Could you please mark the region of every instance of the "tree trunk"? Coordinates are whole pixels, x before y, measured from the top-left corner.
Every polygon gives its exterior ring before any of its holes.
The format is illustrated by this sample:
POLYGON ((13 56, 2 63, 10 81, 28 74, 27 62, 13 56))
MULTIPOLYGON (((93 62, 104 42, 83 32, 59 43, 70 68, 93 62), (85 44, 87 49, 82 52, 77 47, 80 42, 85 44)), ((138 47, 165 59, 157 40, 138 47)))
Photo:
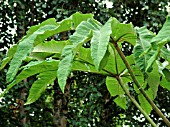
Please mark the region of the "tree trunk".
POLYGON ((54 89, 54 108, 53 117, 54 127, 66 127, 67 125, 67 120, 68 106, 67 108, 68 98, 69 88, 70 86, 69 81, 68 79, 67 84, 65 90, 65 91, 64 95, 61 91, 61 89, 60 89, 58 84, 57 81, 55 83, 53 87, 54 89))

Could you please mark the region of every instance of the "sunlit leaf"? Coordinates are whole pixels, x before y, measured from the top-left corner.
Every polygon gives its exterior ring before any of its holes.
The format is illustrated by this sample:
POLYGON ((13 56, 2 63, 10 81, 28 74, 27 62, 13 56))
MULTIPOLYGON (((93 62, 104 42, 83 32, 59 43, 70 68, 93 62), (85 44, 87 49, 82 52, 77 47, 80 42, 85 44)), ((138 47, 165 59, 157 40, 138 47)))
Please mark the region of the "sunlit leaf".
MULTIPOLYGON (((108 90, 111 95, 111 96, 122 95, 124 94, 124 91, 119 83, 116 78, 111 77, 107 76, 106 81, 106 85, 108 90)), ((122 80, 124 84, 127 84, 130 80, 128 78, 124 77, 122 77, 122 80)))
POLYGON ((136 43, 136 39, 137 39, 135 31, 132 24, 131 23, 127 24, 120 23, 116 18, 113 18, 112 25, 112 32, 111 36, 114 41, 117 42, 124 42, 124 41, 129 43, 134 46, 136 43))
POLYGON ((145 72, 148 64, 148 60, 152 57, 153 53, 153 51, 147 52, 151 46, 151 40, 155 35, 145 27, 142 27, 137 29, 137 33, 139 34, 139 40, 138 40, 136 45, 135 46, 133 51, 136 65, 139 67, 142 72, 145 72), (143 54, 142 56, 140 55, 143 54))
POLYGON ((73 46, 74 45, 69 45, 67 46, 63 49, 62 56, 63 57, 61 61, 60 60, 57 73, 58 81, 59 85, 63 93, 64 93, 64 89, 66 84, 67 77, 69 76, 71 70, 73 58, 74 58, 72 50, 73 46))
POLYGON ((93 60, 96 67, 96 68, 100 70, 100 67, 99 67, 102 60, 105 55, 105 54, 107 50, 108 44, 110 39, 110 35, 112 31, 111 30, 111 26, 112 18, 110 18, 103 27, 99 30, 98 31, 96 30, 93 32, 93 36, 91 42, 91 55, 93 60))
POLYGON ((94 19, 88 19, 87 21, 83 21, 77 26, 76 30, 73 35, 71 35, 69 40, 73 43, 73 45, 77 46, 77 45, 87 41, 91 38, 92 34, 91 33, 92 30, 98 30, 100 29, 100 25, 96 23, 94 19))
MULTIPOLYGON (((152 112, 152 107, 151 106, 146 99, 142 94, 139 94, 138 97, 139 101, 141 106, 147 114, 150 114, 151 110, 152 112)), ((149 98, 153 100, 153 94, 151 93, 153 93, 151 89, 150 89, 146 91, 145 90, 146 94, 150 97, 149 98)))
POLYGON ((108 90, 112 97, 113 96, 120 95, 124 94, 124 92, 120 85, 116 79, 116 78, 111 77, 107 77, 106 80, 106 85, 108 90))
POLYGON ((10 65, 9 69, 7 73, 7 77, 6 78, 8 82, 11 82, 14 78, 15 77, 20 66, 23 60, 30 54, 33 49, 33 45, 34 46, 40 43, 50 36, 51 36, 60 32, 71 29, 71 19, 66 19, 58 23, 56 23, 55 19, 51 18, 53 19, 49 19, 40 24, 40 25, 32 27, 28 32, 28 34, 22 39, 18 45, 16 53, 15 53, 13 58, 11 62, 10 61, 10 65))
POLYGON ((125 110, 126 108, 127 101, 126 100, 126 96, 124 95, 119 95, 118 98, 117 96, 115 100, 114 98, 114 102, 119 106, 125 110))
POLYGON ((70 73, 72 65, 72 62, 79 49, 80 48, 81 48, 83 43, 88 41, 91 38, 92 34, 92 30, 98 30, 100 28, 100 24, 96 21, 93 19, 88 19, 87 21, 83 21, 77 26, 76 30, 73 35, 70 36, 69 40, 72 44, 65 47, 62 52, 62 57, 63 57, 59 64, 58 73, 58 82, 61 89, 64 94, 64 89, 66 84, 66 80, 70 73))
POLYGON ((92 19, 94 15, 92 14, 82 14, 78 12, 76 12, 76 13, 72 15, 73 22, 74 24, 73 25, 75 26, 73 26, 75 30, 77 26, 83 21, 87 21, 87 19, 91 18, 92 19))

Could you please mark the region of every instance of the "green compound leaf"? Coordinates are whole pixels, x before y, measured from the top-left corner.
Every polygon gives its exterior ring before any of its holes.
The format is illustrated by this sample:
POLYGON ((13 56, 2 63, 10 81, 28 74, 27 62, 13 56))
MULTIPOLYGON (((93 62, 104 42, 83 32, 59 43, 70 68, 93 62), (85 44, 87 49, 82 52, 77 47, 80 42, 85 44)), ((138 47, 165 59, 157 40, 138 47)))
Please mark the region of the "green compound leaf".
POLYGON ((7 86, 6 90, 0 95, 0 97, 4 96, 4 94, 10 90, 14 85, 27 78, 36 74, 37 74, 48 71, 53 71, 58 69, 58 65, 59 61, 53 60, 49 61, 33 61, 29 63, 25 66, 22 67, 23 69, 20 74, 17 75, 15 80, 7 86))
POLYGON ((100 64, 102 60, 106 53, 108 44, 110 39, 111 29, 112 18, 110 18, 103 27, 99 30, 97 31, 96 29, 93 33, 93 36, 91 42, 91 55, 95 65, 98 71, 98 68, 100 71, 101 67, 100 69, 100 64))
POLYGON ((125 24, 121 23, 115 18, 113 18, 112 23, 112 32, 111 36, 114 42, 127 42, 134 46, 136 43, 136 39, 137 39, 135 31, 132 24, 131 23, 129 24, 125 24))
POLYGON ((15 53, 13 58, 10 64, 9 71, 8 69, 6 80, 7 78, 7 82, 11 82, 14 78, 15 77, 22 62, 31 52, 33 50, 33 46, 35 46, 40 43, 44 41, 44 39, 48 38, 48 37, 63 31, 70 30, 71 28, 71 19, 66 19, 58 23, 57 24, 54 18, 53 18, 45 21, 41 24, 37 26, 33 26, 27 33, 27 35, 22 39, 18 45, 16 53, 15 53))
POLYGON ((81 48, 83 43, 88 41, 91 38, 92 34, 92 30, 97 30, 99 29, 101 24, 96 21, 97 20, 91 19, 86 20, 88 21, 82 21, 76 28, 76 30, 72 36, 71 35, 69 40, 72 44, 65 47, 62 52, 62 57, 63 57, 59 64, 58 72, 57 74, 58 78, 58 82, 61 89, 64 94, 64 90, 66 83, 67 77, 69 76, 71 69, 73 60, 79 49, 80 48, 81 48))
POLYGON ((29 95, 27 99, 27 102, 23 105, 27 105, 32 103, 36 101, 46 89, 47 85, 50 84, 56 79, 57 75, 57 70, 53 71, 46 71, 41 73, 36 77, 38 78, 33 84, 31 87, 30 92, 29 90, 29 95))
POLYGON ((135 46, 133 51, 136 65, 138 66, 143 73, 145 72, 148 65, 148 61, 152 56, 154 52, 155 51, 148 52, 148 50, 149 50, 151 46, 150 41, 151 43, 151 40, 155 35, 145 27, 142 27, 137 29, 137 33, 139 34, 139 40, 138 40, 136 45, 135 46))

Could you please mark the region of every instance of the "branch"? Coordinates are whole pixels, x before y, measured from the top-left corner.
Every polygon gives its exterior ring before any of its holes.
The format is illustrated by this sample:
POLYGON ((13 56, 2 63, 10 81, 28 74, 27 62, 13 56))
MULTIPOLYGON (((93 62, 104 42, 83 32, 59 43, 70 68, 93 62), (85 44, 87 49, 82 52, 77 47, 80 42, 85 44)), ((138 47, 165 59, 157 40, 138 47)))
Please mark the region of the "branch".
POLYGON ((140 86, 140 85, 133 72, 125 56, 119 47, 116 42, 112 42, 113 45, 114 43, 114 46, 122 59, 128 70, 131 76, 133 81, 139 89, 140 91, 152 107, 159 116, 161 117, 168 127, 170 127, 170 122, 169 121, 163 114, 160 110, 149 97, 146 93, 140 86))
POLYGON ((121 77, 117 76, 116 78, 119 83, 124 91, 130 99, 139 110, 145 117, 153 127, 157 127, 157 126, 154 122, 149 116, 142 108, 138 103, 130 94, 128 90, 122 80, 121 77))

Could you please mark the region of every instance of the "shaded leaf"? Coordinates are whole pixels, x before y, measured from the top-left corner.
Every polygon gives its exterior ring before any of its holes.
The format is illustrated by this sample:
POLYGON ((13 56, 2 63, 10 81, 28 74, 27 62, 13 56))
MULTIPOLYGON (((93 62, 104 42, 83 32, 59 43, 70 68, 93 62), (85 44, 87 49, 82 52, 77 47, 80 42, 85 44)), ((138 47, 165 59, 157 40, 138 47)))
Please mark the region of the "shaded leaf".
POLYGON ((93 73, 104 75, 108 75, 112 76, 107 72, 106 72, 103 70, 100 71, 96 70, 95 66, 93 64, 89 64, 81 61, 78 61, 74 60, 72 64, 72 71, 81 71, 93 73))
POLYGON ((29 95, 27 99, 27 102, 23 105, 27 105, 32 103, 36 101, 46 89, 47 85, 52 83, 56 78, 57 74, 57 70, 53 71, 46 71, 41 73, 36 77, 38 78, 33 84, 31 87, 30 92, 29 90, 29 95))
POLYGON ((168 89, 170 92, 170 82, 165 79, 167 78, 163 77, 162 78, 162 79, 160 83, 160 85, 164 88, 168 89))
POLYGON ((153 55, 151 57, 148 61, 148 63, 145 71, 148 71, 153 64, 157 59, 159 55, 160 51, 160 48, 157 48, 157 50, 153 52, 153 55))
POLYGON ((155 63, 154 62, 152 73, 151 71, 148 75, 148 79, 147 80, 148 84, 152 91, 153 97, 154 99, 156 97, 158 89, 160 78, 160 77, 157 64, 155 63))
POLYGON ((166 68, 162 70, 163 73, 167 81, 170 82, 170 71, 166 68))
POLYGON ((169 34, 170 36, 170 29, 169 31, 170 27, 170 16, 167 16, 166 20, 163 26, 156 36, 152 39, 151 43, 154 44, 162 43, 163 42, 164 44, 164 41, 161 40, 167 40, 168 39, 169 41, 170 37, 169 34))
POLYGON ((1 67, 0 65, 0 70, 2 70, 10 61, 13 57, 14 53, 15 54, 17 47, 17 45, 14 45, 8 50, 6 58, 5 57, 2 61, 1 67))
POLYGON ((162 47, 160 54, 161 58, 162 57, 170 63, 170 52, 166 47, 162 47))

